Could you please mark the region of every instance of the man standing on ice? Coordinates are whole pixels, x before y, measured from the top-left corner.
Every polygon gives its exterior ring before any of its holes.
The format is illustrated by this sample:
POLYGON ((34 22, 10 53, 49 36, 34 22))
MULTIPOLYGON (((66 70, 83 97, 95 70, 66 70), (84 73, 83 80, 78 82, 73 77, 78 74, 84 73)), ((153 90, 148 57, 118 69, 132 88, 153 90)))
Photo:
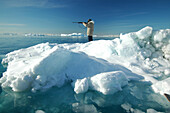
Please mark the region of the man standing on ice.
POLYGON ((87 26, 87 33, 88 39, 89 41, 93 41, 93 37, 94 25, 94 21, 91 20, 93 19, 88 19, 88 20, 87 24, 86 22, 82 22, 82 23, 86 28, 87 26))

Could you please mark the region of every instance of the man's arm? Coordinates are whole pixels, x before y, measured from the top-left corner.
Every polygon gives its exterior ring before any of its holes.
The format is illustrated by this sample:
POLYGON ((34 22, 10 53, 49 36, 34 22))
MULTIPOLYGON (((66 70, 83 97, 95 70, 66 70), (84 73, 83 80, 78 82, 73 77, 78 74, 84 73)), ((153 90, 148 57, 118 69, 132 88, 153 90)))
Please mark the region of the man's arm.
POLYGON ((82 22, 82 24, 86 27, 87 27, 87 23, 86 22, 82 22))

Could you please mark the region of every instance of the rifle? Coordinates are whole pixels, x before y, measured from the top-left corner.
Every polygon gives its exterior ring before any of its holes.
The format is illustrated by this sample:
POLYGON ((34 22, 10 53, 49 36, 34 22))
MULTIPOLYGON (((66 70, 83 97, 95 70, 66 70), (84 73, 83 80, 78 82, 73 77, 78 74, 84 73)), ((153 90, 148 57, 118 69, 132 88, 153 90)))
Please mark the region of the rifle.
POLYGON ((77 24, 87 23, 85 22, 71 22, 74 23, 79 23, 77 24))

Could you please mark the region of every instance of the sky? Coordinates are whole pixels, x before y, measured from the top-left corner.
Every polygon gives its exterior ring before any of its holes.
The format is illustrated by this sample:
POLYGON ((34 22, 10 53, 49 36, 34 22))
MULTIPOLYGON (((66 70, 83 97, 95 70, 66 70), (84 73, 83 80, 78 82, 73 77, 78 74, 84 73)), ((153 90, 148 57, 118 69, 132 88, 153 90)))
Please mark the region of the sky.
POLYGON ((118 34, 123 33, 134 32, 146 26, 151 26, 154 30, 163 29, 170 29, 170 0, 0 0, 0 33, 54 33, 52 34, 69 33, 78 32, 85 33, 86 29, 82 25, 73 23, 71 22, 82 21, 86 22, 89 18, 95 21, 95 29, 94 34, 106 35, 107 34, 118 34))

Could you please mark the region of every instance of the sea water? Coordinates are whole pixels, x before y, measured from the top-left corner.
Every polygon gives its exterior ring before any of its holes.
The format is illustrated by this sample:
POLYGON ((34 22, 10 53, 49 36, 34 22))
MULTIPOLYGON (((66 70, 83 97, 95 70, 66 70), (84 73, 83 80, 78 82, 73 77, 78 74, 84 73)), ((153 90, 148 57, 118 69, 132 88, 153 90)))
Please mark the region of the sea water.
POLYGON ((167 99, 163 96, 163 93, 170 93, 169 82, 170 72, 169 53, 170 29, 153 32, 152 27, 146 27, 139 31, 126 34, 121 34, 119 38, 94 38, 96 41, 87 42, 87 38, 55 37, 4 37, 0 39, 1 47, 1 58, 3 66, 0 67, 1 77, 0 82, 2 87, 0 97, 0 112, 5 113, 11 112, 18 113, 28 112, 29 113, 76 113, 133 113, 141 113, 148 112, 146 113, 169 112, 170 110, 170 104, 167 99))

